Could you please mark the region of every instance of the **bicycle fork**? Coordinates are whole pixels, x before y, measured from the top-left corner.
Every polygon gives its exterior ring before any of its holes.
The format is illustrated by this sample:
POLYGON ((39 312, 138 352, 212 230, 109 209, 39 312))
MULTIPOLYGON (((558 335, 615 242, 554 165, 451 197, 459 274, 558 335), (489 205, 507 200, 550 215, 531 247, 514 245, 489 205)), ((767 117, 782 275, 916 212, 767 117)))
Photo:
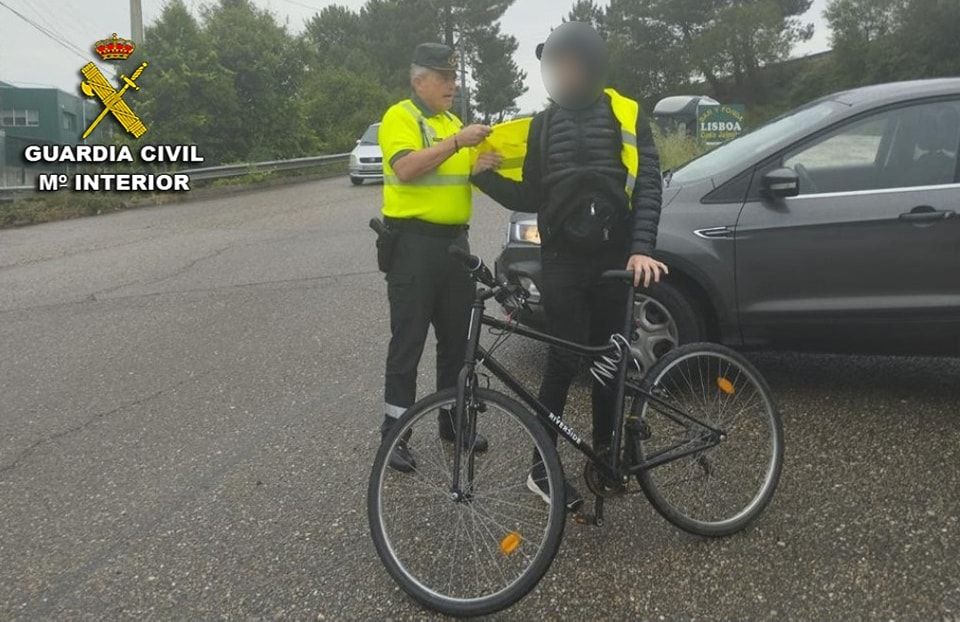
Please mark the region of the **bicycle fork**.
POLYGON ((468 490, 466 495, 461 486, 461 466, 464 443, 464 438, 475 438, 476 430, 476 416, 465 418, 469 416, 467 405, 467 388, 471 387, 470 398, 475 394, 472 389, 476 387, 476 356, 479 343, 481 320, 483 312, 483 301, 478 297, 472 305, 469 325, 467 346, 464 364, 458 376, 454 423, 455 435, 453 455, 453 469, 450 493, 452 499, 459 502, 467 499, 471 491, 474 473, 474 451, 469 451, 467 457, 467 474, 468 490), (465 420, 469 425, 470 430, 466 429, 465 420))

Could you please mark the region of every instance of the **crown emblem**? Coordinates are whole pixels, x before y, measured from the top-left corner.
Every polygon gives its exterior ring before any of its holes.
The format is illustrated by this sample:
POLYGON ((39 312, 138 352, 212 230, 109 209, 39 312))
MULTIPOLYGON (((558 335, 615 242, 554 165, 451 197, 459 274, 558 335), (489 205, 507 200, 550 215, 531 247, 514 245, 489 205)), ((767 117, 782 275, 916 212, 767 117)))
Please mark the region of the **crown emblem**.
POLYGON ((113 33, 111 38, 101 40, 97 41, 94 45, 96 52, 100 55, 103 60, 124 60, 128 59, 135 49, 136 45, 132 40, 124 39, 118 37, 117 33, 113 33))

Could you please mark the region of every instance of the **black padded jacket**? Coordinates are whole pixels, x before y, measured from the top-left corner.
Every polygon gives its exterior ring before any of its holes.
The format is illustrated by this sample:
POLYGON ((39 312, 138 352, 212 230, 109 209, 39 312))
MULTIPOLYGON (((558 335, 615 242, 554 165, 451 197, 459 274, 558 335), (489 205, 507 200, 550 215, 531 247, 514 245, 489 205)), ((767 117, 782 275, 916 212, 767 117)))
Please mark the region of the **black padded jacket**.
MULTIPOLYGON (((549 136, 546 141, 541 141, 545 112, 538 113, 532 120, 528 140, 528 148, 523 167, 523 181, 519 182, 505 178, 494 171, 487 171, 473 176, 472 181, 479 189, 510 210, 537 214, 544 247, 551 247, 553 231, 559 230, 554 221, 564 204, 575 199, 578 193, 601 191, 621 198, 625 204, 628 196, 624 190, 627 172, 618 158, 621 146, 618 130, 607 154, 596 150, 597 141, 602 139, 602 130, 607 130, 608 121, 592 112, 580 117, 585 121, 585 131, 580 133, 580 143, 566 150, 561 143, 565 138, 551 136, 556 130, 564 131, 565 112, 555 107, 550 113, 549 136), (545 167, 542 162, 544 145, 550 157, 545 167), (563 160, 570 153, 577 154, 572 162, 563 160), (563 175, 564 170, 571 170, 572 175, 563 175)), ((634 190, 628 223, 630 230, 629 253, 649 255, 655 248, 662 202, 662 180, 658 155, 648 118, 641 112, 636 130, 640 160, 637 183, 634 190)), ((600 101, 610 122, 616 124, 608 98, 605 94, 600 101)))

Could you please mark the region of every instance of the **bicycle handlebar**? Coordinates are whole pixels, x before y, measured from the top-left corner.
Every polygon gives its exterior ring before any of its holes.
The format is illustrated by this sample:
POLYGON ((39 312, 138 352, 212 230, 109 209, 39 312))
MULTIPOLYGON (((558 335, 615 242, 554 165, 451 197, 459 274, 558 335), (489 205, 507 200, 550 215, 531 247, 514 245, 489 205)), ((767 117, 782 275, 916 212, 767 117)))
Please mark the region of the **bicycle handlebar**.
POLYGON ((448 249, 449 254, 460 261, 474 279, 491 288, 497 288, 499 285, 480 257, 470 254, 460 247, 452 244, 448 249))
POLYGON ((600 277, 603 280, 623 280, 633 282, 635 275, 634 271, 628 270, 607 270, 602 273, 600 277))

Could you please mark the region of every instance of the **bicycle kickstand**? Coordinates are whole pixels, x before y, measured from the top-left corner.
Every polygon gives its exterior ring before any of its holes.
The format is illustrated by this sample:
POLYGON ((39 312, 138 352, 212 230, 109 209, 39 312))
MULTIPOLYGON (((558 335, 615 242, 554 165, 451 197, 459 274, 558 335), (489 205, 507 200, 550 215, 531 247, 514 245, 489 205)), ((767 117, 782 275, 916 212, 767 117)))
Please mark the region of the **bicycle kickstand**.
POLYGON ((594 512, 592 515, 588 514, 579 513, 575 515, 574 519, 578 524, 602 527, 604 523, 604 514, 603 510, 604 506, 604 497, 598 495, 595 497, 594 512))

